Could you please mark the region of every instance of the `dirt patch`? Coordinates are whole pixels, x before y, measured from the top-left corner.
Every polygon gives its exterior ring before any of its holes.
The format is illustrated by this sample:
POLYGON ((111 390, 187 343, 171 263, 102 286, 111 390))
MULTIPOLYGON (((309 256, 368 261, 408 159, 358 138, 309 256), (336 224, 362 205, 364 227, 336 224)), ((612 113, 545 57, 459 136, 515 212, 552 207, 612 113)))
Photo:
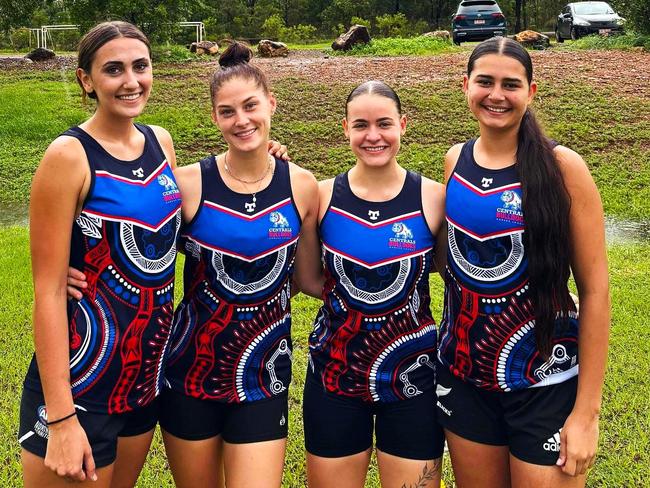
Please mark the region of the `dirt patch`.
MULTIPOLYGON (((397 86, 404 86, 412 83, 445 80, 452 84, 459 84, 466 67, 469 51, 431 56, 405 57, 353 57, 331 56, 321 51, 306 50, 291 52, 288 58, 257 59, 253 61, 266 72, 272 81, 287 78, 299 78, 311 83, 330 84, 339 82, 356 83, 370 79, 380 79, 397 86)), ((608 51, 586 50, 574 51, 551 49, 531 52, 536 72, 535 79, 558 83, 582 83, 601 88, 610 88, 620 95, 650 97, 650 53, 630 51, 608 51)), ((76 66, 76 58, 69 56, 57 56, 54 60, 38 63, 25 63, 20 57, 0 57, 0 69, 19 70, 46 70, 71 69, 76 66)), ((189 74, 207 75, 219 67, 216 61, 164 66, 181 66, 183 73, 160 75, 166 79, 186 79, 189 74)))

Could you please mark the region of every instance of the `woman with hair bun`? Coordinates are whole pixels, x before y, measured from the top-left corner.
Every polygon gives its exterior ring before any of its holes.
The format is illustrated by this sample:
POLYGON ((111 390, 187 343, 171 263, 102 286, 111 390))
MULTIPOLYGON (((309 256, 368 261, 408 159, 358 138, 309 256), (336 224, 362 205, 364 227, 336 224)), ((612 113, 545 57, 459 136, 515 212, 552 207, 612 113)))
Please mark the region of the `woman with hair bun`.
POLYGON ((176 239, 181 220, 180 197, 174 176, 175 157, 171 138, 163 128, 133 123, 143 110, 153 86, 149 40, 134 26, 124 22, 105 22, 94 27, 80 41, 76 76, 84 95, 96 100, 96 109, 90 119, 62 134, 49 146, 35 174, 32 185, 30 211, 30 239, 35 296, 33 317, 35 353, 25 380, 21 404, 19 436, 25 487, 69 486, 70 480, 101 487, 134 485, 146 456, 157 420, 156 398, 162 386, 161 371, 171 327, 176 239), (66 302, 66 278, 69 264, 85 272, 86 283, 79 301, 66 302))
POLYGON ((319 272, 318 247, 315 224, 318 212, 317 185, 314 176, 293 164, 268 156, 270 123, 277 104, 263 71, 249 63, 252 53, 249 47, 234 41, 220 57, 220 66, 211 79, 212 118, 229 146, 224 153, 178 169, 176 176, 183 195, 183 228, 180 235, 186 256, 184 275, 185 294, 176 311, 170 358, 165 375, 168 388, 164 391, 161 404, 161 423, 167 454, 177 487, 218 486, 222 462, 226 486, 281 486, 288 424, 288 389, 291 378, 291 315, 292 275, 298 284, 319 272))
POLYGON ((469 108, 479 124, 480 137, 452 147, 445 157, 447 241, 446 296, 439 344, 438 417, 445 430, 458 487, 534 486, 539 488, 580 487, 585 485, 586 470, 593 465, 598 439, 598 423, 608 344, 609 302, 603 211, 598 191, 584 161, 577 153, 546 138, 529 108, 536 92, 531 57, 523 47, 511 39, 500 37, 479 43, 470 56, 463 86, 469 108), (580 318, 569 293, 567 282, 572 272, 580 298, 580 318))

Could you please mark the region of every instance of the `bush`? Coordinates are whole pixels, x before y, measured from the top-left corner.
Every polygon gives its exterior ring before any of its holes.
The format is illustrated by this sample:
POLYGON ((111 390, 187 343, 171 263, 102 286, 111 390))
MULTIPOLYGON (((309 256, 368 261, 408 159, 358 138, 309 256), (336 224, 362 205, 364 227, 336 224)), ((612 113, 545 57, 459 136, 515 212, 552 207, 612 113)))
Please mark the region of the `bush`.
POLYGON ((620 35, 608 36, 592 35, 580 38, 571 45, 579 49, 628 49, 642 47, 645 51, 650 51, 650 35, 642 35, 630 32, 620 35))
POLYGON ((423 37, 414 37, 412 38, 386 38, 374 39, 368 44, 363 45, 358 44, 348 51, 332 51, 332 54, 339 55, 366 56, 394 56, 417 55, 429 55, 447 51, 454 51, 459 49, 452 45, 450 41, 437 38, 423 37))
POLYGON ((376 27, 380 34, 385 37, 404 37, 408 35, 407 28, 408 20, 403 13, 400 12, 395 14, 386 14, 376 17, 375 20, 376 27))
POLYGON ((262 25, 261 32, 262 37, 269 39, 281 39, 283 32, 285 29, 285 24, 283 18, 278 14, 273 14, 266 19, 262 25))
POLYGON ((305 43, 316 40, 316 27, 309 25, 299 24, 297 25, 286 28, 282 28, 280 32, 280 40, 284 42, 297 43, 303 42, 305 43))
MULTIPOLYGON (((191 53, 185 46, 166 44, 161 45, 154 45, 152 48, 152 59, 154 63, 165 62, 180 62, 195 61, 199 59, 199 56, 194 53, 191 53)), ((205 56, 206 60, 211 60, 210 56, 205 56)))
POLYGON ((368 20, 361 18, 362 17, 353 16, 350 21, 351 26, 352 25, 362 25, 368 28, 369 32, 371 28, 371 22, 368 20))

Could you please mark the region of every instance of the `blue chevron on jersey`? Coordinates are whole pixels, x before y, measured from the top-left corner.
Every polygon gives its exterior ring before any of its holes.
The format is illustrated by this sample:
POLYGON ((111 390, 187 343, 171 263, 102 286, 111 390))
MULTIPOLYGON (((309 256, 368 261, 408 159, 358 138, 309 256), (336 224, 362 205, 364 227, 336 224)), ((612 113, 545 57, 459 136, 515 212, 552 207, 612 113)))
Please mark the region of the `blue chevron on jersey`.
POLYGON ((447 197, 447 220, 449 224, 472 236, 476 240, 483 241, 524 231, 523 213, 521 206, 521 183, 515 183, 488 190, 482 190, 474 185, 457 173, 454 173, 448 183, 449 193, 447 197), (473 209, 469 213, 467 209, 473 209))
POLYGON ((191 238, 203 247, 230 256, 246 261, 251 262, 276 252, 280 249, 294 244, 298 240, 300 227, 299 218, 289 197, 253 215, 241 213, 219 204, 206 200, 200 213, 192 226, 191 238))
POLYGON ((327 242, 323 242, 323 246, 329 251, 344 257, 351 261, 371 269, 399 261, 405 258, 426 253, 432 249, 433 243, 426 222, 423 217, 421 211, 410 212, 382 222, 368 222, 342 209, 332 206, 320 225, 333 228, 336 232, 328 232, 327 242), (349 235, 354 235, 356 239, 350 239, 349 235), (426 236, 417 240, 415 236, 426 236))
POLYGON ((93 191, 98 195, 105 195, 105 198, 97 198, 90 200, 84 209, 85 213, 99 217, 106 220, 131 223, 147 229, 156 232, 176 215, 180 202, 180 193, 174 179, 171 168, 165 159, 148 178, 143 180, 131 179, 103 170, 96 171, 93 191), (165 206, 157 205, 161 198, 161 187, 163 188, 162 196, 165 206))

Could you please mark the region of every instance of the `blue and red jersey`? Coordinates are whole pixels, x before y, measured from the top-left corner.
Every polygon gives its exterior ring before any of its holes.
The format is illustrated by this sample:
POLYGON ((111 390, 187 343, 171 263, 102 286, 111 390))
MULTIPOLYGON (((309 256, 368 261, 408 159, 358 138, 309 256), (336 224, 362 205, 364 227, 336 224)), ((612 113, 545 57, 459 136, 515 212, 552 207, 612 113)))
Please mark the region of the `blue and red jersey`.
POLYGON ((370 202, 357 197, 350 188, 347 172, 336 177, 330 204, 320 224, 326 280, 323 305, 318 313, 310 339, 310 373, 316 375, 329 392, 370 402, 392 402, 414 397, 434 387, 435 371, 436 327, 429 308, 429 274, 432 269, 434 238, 424 217, 421 202, 421 176, 407 171, 403 188, 394 199, 384 202, 370 202))
MULTIPOLYGON (((172 324, 174 272, 176 256, 176 240, 181 220, 181 198, 171 168, 151 128, 136 123, 136 128, 145 136, 143 155, 132 161, 122 161, 112 156, 96 141, 79 127, 70 128, 64 135, 77 138, 84 148, 90 168, 91 184, 80 214, 73 224, 69 264, 85 273, 88 285, 80 302, 70 301, 68 308, 71 386, 75 403, 89 411, 112 414, 125 412, 149 404, 161 389, 165 355, 172 324)), ((33 357, 25 382, 27 388, 41 390, 37 363, 33 357)))
POLYGON ((546 361, 540 354, 536 345, 534 311, 529 292, 528 262, 524 245, 524 220, 521 185, 515 165, 496 170, 479 167, 473 156, 475 139, 464 144, 455 168, 447 184, 446 215, 448 226, 448 242, 444 312, 440 332, 439 359, 456 376, 481 388, 496 391, 510 391, 562 382, 578 373, 577 343, 578 317, 575 310, 558 311, 551 357, 546 361))
POLYGON ((226 186, 220 175, 214 156, 201 160, 202 196, 197 215, 181 230, 186 256, 184 275, 185 294, 176 311, 173 347, 166 375, 170 388, 192 397, 228 403, 240 403, 257 401, 286 393, 291 379, 291 326, 290 287, 301 220, 292 195, 288 163, 276 159, 274 173, 269 186, 253 195, 236 193, 226 186))

